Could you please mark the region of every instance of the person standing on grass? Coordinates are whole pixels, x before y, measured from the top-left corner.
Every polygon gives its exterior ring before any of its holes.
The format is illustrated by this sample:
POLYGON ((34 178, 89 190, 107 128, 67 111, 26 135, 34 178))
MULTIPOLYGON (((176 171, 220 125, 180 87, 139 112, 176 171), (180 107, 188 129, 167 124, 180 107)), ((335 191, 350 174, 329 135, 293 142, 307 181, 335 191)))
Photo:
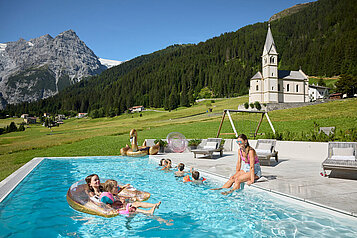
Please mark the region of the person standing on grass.
POLYGON ((211 189, 213 190, 217 190, 225 188, 229 188, 233 186, 234 187, 230 190, 222 193, 223 195, 227 195, 240 188, 241 183, 246 181, 248 185, 253 184, 255 180, 261 178, 261 169, 257 155, 254 149, 250 146, 246 134, 242 134, 238 136, 236 141, 239 145, 238 156, 238 160, 236 166, 236 173, 232 176, 230 178, 221 188, 211 189))

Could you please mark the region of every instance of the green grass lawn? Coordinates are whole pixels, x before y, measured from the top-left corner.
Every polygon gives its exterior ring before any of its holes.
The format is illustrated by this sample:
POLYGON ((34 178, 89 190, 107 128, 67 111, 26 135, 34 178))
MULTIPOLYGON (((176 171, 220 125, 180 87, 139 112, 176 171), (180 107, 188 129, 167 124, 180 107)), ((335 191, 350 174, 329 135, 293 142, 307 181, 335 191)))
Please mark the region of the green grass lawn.
MULTIPOLYGON (((216 101, 207 106, 207 102, 202 102, 189 108, 181 108, 168 112, 143 112, 141 118, 139 113, 122 115, 112 118, 101 118, 93 119, 87 118, 66 120, 64 124, 51 130, 40 125, 31 125, 22 132, 16 132, 0 135, 0 180, 2 180, 34 157, 81 156, 110 155, 119 155, 122 147, 129 142, 129 131, 133 128, 138 129, 138 140, 140 145, 146 139, 166 138, 167 134, 175 131, 183 134, 189 139, 215 137, 222 117, 223 109, 237 109, 238 105, 248 101, 248 96, 243 97, 216 101), (206 113, 208 107, 214 108, 212 113, 206 113)), ((313 129, 314 122, 322 126, 334 126, 338 129, 345 130, 357 127, 357 99, 349 99, 310 106, 269 112, 269 116, 276 130, 280 132, 284 131, 299 132, 303 131, 307 132, 313 129)), ((237 113, 232 113, 232 118, 235 124, 238 134, 243 133, 249 135, 254 132, 260 118, 259 114, 237 113)), ((222 126, 222 132, 233 132, 227 116, 222 126)), ((4 126, 8 125, 14 120, 18 125, 22 119, 0 119, 0 124, 4 126)), ((264 119, 259 132, 271 132, 268 122, 264 119)), ((221 138, 232 138, 232 136, 225 135, 221 138)))

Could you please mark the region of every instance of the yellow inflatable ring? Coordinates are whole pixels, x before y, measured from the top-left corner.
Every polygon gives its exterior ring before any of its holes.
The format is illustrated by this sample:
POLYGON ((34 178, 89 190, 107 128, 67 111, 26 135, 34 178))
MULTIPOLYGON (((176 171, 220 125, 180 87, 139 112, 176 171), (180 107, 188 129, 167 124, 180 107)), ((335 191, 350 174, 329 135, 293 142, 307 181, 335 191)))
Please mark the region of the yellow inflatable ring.
MULTIPOLYGON (((88 186, 84 180, 80 180, 75 183, 68 189, 66 198, 69 205, 74 209, 78 211, 90 214, 95 215, 106 217, 113 217, 119 215, 118 210, 111 208, 103 203, 93 200, 88 194, 88 186)), ((137 190, 134 187, 130 186, 120 191, 119 195, 129 200, 129 202, 140 201, 144 201, 150 198, 150 193, 137 190)))

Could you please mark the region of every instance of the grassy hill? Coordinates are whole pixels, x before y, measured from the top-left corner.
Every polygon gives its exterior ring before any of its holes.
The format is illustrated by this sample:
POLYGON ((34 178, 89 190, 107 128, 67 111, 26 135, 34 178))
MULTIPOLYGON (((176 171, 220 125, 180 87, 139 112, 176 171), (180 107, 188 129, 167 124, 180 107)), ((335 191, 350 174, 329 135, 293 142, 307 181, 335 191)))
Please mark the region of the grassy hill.
MULTIPOLYGON (((133 114, 124 114, 120 116, 111 118, 99 118, 95 119, 87 118, 66 120, 64 124, 51 130, 40 125, 31 125, 24 131, 0 135, 0 180, 2 180, 34 157, 67 156, 119 155, 119 149, 129 142, 129 131, 133 128, 138 130, 139 145, 147 138, 166 138, 167 134, 174 131, 182 133, 188 138, 204 138, 216 136, 222 115, 223 109, 237 109, 238 105, 248 101, 248 96, 243 97, 212 101, 205 101, 188 108, 182 107, 170 112, 164 111, 160 112, 154 111, 143 112, 141 117, 139 113, 133 114), (208 108, 213 108, 213 113, 207 113, 208 108)), ((279 132, 308 133, 314 130, 314 125, 325 126, 335 126, 341 133, 345 133, 357 125, 357 99, 351 99, 337 101, 311 106, 268 112, 275 129, 279 132)), ((232 116, 238 132, 248 134, 253 133, 258 123, 260 115, 241 113, 236 113, 232 116)), ((271 132, 268 122, 264 120, 259 132, 267 133, 271 132)), ((222 132, 233 132, 227 117, 223 125, 222 132)), ((20 118, 0 120, 0 126, 8 125, 12 120, 20 124, 20 118)), ((233 138, 230 136, 223 136, 223 138, 233 138)))

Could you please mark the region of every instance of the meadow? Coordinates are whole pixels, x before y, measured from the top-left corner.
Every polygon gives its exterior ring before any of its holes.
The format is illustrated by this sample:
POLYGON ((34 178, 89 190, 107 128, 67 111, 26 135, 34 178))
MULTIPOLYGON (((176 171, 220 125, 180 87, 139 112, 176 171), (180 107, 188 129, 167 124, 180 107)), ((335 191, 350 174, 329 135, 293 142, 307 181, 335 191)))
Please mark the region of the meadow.
MULTIPOLYGON (((247 96, 236 98, 201 102, 189 108, 179 108, 170 112, 157 109, 140 113, 126 114, 111 118, 99 118, 95 119, 87 118, 78 119, 74 118, 65 120, 64 124, 50 129, 38 124, 26 126, 26 130, 22 132, 16 132, 0 135, 0 180, 4 179, 34 157, 86 156, 119 155, 122 147, 129 143, 129 131, 134 127, 138 132, 138 138, 139 146, 146 139, 154 139, 165 138, 169 132, 180 132, 188 139, 216 137, 224 109, 236 109, 241 104, 249 100, 247 96), (208 108, 212 108, 212 112, 208 112, 208 108)), ((269 116, 276 131, 282 132, 286 131, 298 133, 312 131, 316 125, 323 126, 334 126, 338 130, 346 131, 352 128, 356 128, 357 122, 357 99, 346 99, 310 106, 269 112, 269 116)), ((232 118, 236 127, 238 134, 242 133, 247 134, 251 139, 260 118, 260 114, 232 113, 232 118)), ((23 121, 18 118, 0 119, 0 126, 4 127, 14 121, 18 124, 23 121)), ((265 118, 258 132, 263 133, 271 133, 270 126, 265 118)), ((222 132, 233 132, 227 116, 222 127, 222 132)), ((222 135, 221 138, 233 138, 233 135, 222 135)))

